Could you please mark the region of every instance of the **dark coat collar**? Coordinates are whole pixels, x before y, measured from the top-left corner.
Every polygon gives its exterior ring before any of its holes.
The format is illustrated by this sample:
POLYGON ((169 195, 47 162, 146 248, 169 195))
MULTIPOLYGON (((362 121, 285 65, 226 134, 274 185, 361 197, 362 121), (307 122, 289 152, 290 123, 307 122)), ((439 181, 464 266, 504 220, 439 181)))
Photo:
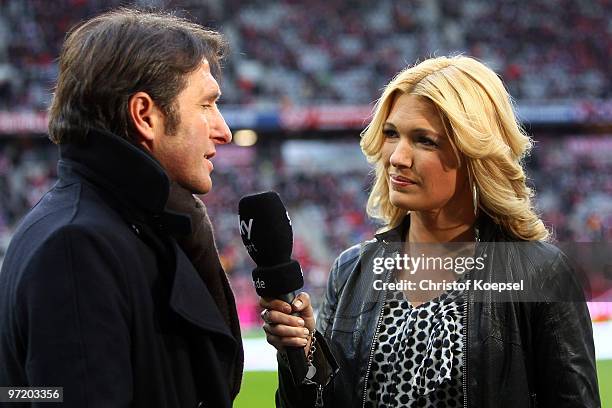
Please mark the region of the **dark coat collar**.
POLYGON ((109 194, 123 206, 128 207, 131 213, 137 212, 153 223, 156 229, 160 228, 170 232, 189 233, 191 229, 189 218, 169 211, 165 211, 170 189, 170 179, 158 161, 149 154, 128 141, 102 129, 91 129, 86 133, 85 142, 60 144, 60 160, 58 164, 58 174, 61 180, 68 181, 75 173, 109 194))

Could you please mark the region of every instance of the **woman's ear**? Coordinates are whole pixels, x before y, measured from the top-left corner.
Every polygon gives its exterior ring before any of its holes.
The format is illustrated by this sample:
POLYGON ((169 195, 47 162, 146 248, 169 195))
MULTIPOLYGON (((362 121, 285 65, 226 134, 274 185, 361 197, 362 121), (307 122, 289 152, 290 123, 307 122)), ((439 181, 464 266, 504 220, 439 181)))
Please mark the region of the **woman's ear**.
POLYGON ((132 122, 136 131, 136 138, 135 142, 146 149, 152 151, 157 140, 163 134, 164 126, 164 115, 148 93, 140 91, 136 93, 129 98, 128 105, 129 118, 132 122))

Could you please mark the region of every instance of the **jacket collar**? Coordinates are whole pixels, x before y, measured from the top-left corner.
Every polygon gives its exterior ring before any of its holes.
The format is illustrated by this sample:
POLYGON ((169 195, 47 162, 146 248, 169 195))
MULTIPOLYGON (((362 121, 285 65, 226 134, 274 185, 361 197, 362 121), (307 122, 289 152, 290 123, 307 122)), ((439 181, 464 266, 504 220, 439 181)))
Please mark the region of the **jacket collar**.
MULTIPOLYGON (((505 236, 502 227, 493 220, 489 215, 482 211, 481 211, 476 220, 475 225, 478 231, 479 237, 479 241, 484 242, 491 242, 499 240, 500 237, 505 236)), ((405 216, 399 225, 389 230, 374 235, 378 242, 385 242, 389 243, 394 242, 399 242, 403 241, 410 228, 410 213, 405 216)))
POLYGON ((401 242, 404 238, 409 230, 410 224, 410 214, 406 214, 403 219, 398 226, 383 232, 375 234, 375 238, 380 242, 388 243, 395 242, 401 242))
POLYGON ((191 229, 188 217, 164 210, 169 197, 170 185, 169 177, 158 161, 149 154, 126 140, 102 129, 91 129, 87 132, 84 142, 60 144, 60 160, 58 164, 58 174, 61 180, 67 181, 72 178, 74 173, 100 188, 117 200, 120 204, 145 215, 148 219, 154 219, 154 227, 163 229, 169 232, 189 233, 191 229))

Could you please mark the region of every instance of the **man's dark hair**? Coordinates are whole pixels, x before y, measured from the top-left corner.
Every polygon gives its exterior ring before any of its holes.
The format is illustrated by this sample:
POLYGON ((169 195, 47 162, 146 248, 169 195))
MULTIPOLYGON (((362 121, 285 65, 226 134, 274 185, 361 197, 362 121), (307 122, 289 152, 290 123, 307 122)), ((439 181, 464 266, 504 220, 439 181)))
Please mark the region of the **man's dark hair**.
POLYGON ((213 76, 218 78, 220 74, 220 61, 227 46, 221 35, 180 17, 162 12, 120 8, 97 16, 75 27, 68 33, 60 55, 58 79, 49 115, 49 134, 52 141, 59 144, 80 141, 90 127, 105 129, 135 143, 135 128, 128 112, 128 100, 135 93, 141 91, 148 93, 165 115, 166 133, 173 134, 180 120, 175 107, 176 98, 186 85, 186 75, 198 68, 204 59, 208 60, 213 76))

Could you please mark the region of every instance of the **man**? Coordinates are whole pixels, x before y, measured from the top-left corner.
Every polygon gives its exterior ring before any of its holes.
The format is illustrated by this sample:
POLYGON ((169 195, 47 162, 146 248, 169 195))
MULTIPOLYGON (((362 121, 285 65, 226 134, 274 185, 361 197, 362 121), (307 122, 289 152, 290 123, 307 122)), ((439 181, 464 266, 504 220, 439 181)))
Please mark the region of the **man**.
POLYGON ((217 80, 224 43, 219 34, 172 15, 121 9, 99 15, 70 31, 60 57, 59 76, 50 112, 49 133, 60 150, 59 181, 23 219, 10 244, 0 276, 0 386, 34 386, 63 387, 64 407, 230 407, 240 385, 242 350, 234 299, 218 259, 209 222, 202 205, 191 193, 205 194, 210 190, 215 145, 230 143, 231 134, 216 105, 221 92, 217 80), (167 204, 172 190, 171 206, 186 211, 191 218, 170 210, 167 204), (187 254, 177 244, 177 238, 185 247, 187 254))

